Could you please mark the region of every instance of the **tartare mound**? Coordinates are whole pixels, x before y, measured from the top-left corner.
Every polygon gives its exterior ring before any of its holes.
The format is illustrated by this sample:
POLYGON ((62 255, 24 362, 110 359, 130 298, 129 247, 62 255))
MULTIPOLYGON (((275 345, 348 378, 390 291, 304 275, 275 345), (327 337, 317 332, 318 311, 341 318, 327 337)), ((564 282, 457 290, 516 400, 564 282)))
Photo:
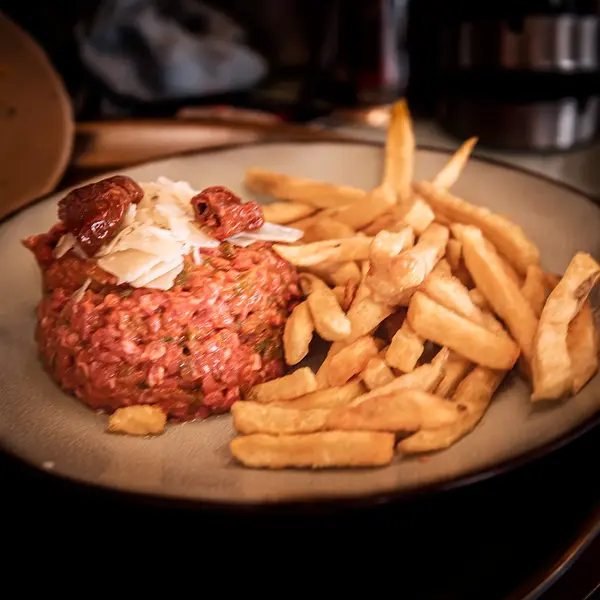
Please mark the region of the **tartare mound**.
MULTIPOLYGON (((72 253, 43 266, 44 296, 38 307, 37 341, 45 366, 60 386, 94 409, 111 412, 118 408, 138 404, 157 404, 174 420, 189 420, 227 411, 246 388, 281 375, 283 371, 281 343, 283 325, 299 293, 295 269, 271 250, 269 243, 257 243, 246 249, 224 243, 219 248, 202 250, 202 265, 187 259, 172 289, 166 291, 115 286, 115 279, 72 253), (89 277, 90 281, 80 298, 73 297, 89 277)), ((33 247, 43 248, 53 241, 37 239, 33 247)))
POLYGON ((137 184, 124 178, 110 179, 75 190, 61 202, 69 209, 69 220, 59 214, 61 221, 45 233, 24 239, 24 244, 34 255, 42 273, 43 295, 38 307, 37 341, 43 364, 60 387, 92 408, 111 413, 120 408, 137 405, 152 405, 160 408, 171 420, 188 420, 225 412, 248 388, 283 374, 282 338, 284 322, 300 296, 296 269, 272 250, 272 241, 302 233, 265 223, 259 205, 243 203, 224 188, 208 188, 199 196, 228 200, 229 210, 204 202, 203 223, 195 223, 191 200, 195 192, 184 182, 160 181, 156 184, 142 184, 143 198, 129 197, 137 184), (116 214, 115 202, 120 203, 120 219, 102 222, 102 214, 116 214), (228 239, 218 240, 221 229, 228 239), (89 231, 103 233, 96 239, 89 231))

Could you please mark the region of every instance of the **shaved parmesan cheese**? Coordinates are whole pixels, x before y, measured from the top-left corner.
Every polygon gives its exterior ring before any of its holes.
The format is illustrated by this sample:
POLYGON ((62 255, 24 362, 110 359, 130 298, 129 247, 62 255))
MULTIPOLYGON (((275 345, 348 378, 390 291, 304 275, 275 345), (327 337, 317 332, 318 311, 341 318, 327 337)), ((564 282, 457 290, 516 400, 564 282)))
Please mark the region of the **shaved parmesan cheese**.
POLYGON ((141 276, 130 282, 130 285, 137 288, 146 286, 149 283, 156 279, 161 277, 170 271, 175 269, 177 267, 183 267, 183 257, 179 256, 168 261, 159 263, 150 269, 141 276))
POLYGON ((155 289, 165 290, 169 290, 173 285, 177 276, 181 271, 184 265, 182 264, 167 273, 159 277, 148 283, 145 287, 155 289))
POLYGON ((76 243, 76 239, 71 233, 67 233, 61 237, 54 250, 54 255, 57 259, 62 257, 70 250, 74 247, 76 243))
POLYGON ((248 237, 244 234, 238 234, 231 237, 226 240, 234 245, 242 247, 247 247, 256 242, 257 240, 253 238, 248 237))
POLYGON ((189 230, 188 241, 189 244, 195 247, 202 248, 215 248, 219 246, 220 242, 217 240, 211 237, 204 232, 193 222, 189 222, 188 225, 189 230))
POLYGON ((131 282, 137 279, 161 262, 161 257, 134 249, 127 249, 112 253, 99 259, 97 264, 104 270, 118 278, 118 284, 127 283, 131 282))
POLYGON ((256 241, 261 241, 284 242, 290 243, 298 241, 304 234, 303 230, 287 227, 281 225, 265 222, 261 228, 255 231, 244 232, 231 237, 227 240, 233 242, 237 237, 252 239, 256 241))
POLYGON ((131 232, 127 235, 121 238, 117 244, 113 247, 112 251, 117 252, 129 249, 137 250, 158 256, 162 259, 167 259, 176 255, 181 257, 182 251, 182 244, 174 239, 165 230, 166 236, 161 235, 158 228, 150 226, 142 226, 131 232))
MULTIPOLYGON (((145 193, 138 205, 130 205, 115 237, 96 254, 98 265, 107 272, 117 277, 119 284, 128 283, 134 287, 145 287, 168 290, 183 267, 184 257, 190 254, 195 264, 202 264, 201 248, 217 248, 222 243, 201 229, 195 221, 191 199, 198 193, 186 181, 173 181, 165 177, 159 177, 155 182, 139 183, 145 193)), ((271 223, 266 223, 257 231, 239 233, 226 240, 240 247, 247 247, 258 241, 292 243, 297 241, 304 235, 302 230, 271 223)), ((82 255, 74 237, 69 234, 62 237, 54 253, 60 256, 72 249, 82 255)))

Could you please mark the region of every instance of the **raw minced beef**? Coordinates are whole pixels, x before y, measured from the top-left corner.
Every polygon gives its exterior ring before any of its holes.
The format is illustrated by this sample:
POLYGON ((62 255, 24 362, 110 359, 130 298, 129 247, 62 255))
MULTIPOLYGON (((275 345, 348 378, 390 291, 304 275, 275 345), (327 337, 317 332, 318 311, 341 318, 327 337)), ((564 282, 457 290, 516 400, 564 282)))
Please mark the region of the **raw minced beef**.
POLYGON ((174 420, 187 420, 227 411, 247 388, 281 375, 283 371, 281 344, 283 325, 299 294, 295 269, 271 250, 270 243, 257 243, 245 249, 224 243, 217 248, 201 250, 202 264, 197 264, 188 256, 173 288, 165 291, 116 285, 116 279, 98 267, 94 261, 78 256, 73 249, 57 260, 51 252, 65 230, 59 225, 46 234, 29 238, 24 244, 34 252, 42 271, 44 295, 38 306, 37 340, 44 364, 61 387, 94 409, 112 412, 117 408, 138 404, 159 405, 174 420), (77 293, 84 285, 85 293, 77 293))

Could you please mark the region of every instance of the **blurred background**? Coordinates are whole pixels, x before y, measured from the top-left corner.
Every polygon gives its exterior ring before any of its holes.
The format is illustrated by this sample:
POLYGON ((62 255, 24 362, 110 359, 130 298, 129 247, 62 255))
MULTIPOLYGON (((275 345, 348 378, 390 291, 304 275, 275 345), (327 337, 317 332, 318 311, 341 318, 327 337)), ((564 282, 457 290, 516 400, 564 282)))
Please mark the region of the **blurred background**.
MULTIPOLYGON (((332 115, 336 110, 378 107, 406 94, 415 117, 434 119, 446 133, 463 138, 477 134, 483 147, 540 152, 565 151, 597 140, 600 82, 598 34, 599 4, 596 0, 525 0, 521 1, 427 0, 65 0, 59 4, 36 0, 28 2, 4 1, 4 12, 42 44, 65 82, 72 99, 77 120, 172 116, 189 107, 220 105, 257 109, 294 121, 307 121, 332 115)), ((377 125, 377 116, 371 116, 371 125, 377 125)))

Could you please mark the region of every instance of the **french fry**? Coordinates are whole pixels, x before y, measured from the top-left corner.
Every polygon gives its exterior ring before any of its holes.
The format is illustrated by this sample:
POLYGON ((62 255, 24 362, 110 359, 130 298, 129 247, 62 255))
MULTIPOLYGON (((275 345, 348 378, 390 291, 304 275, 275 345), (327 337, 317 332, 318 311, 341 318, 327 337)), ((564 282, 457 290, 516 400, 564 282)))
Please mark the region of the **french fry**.
POLYGON ((399 442, 396 448, 401 452, 407 454, 430 452, 448 448, 473 430, 483 417, 497 388, 505 377, 506 371, 496 371, 476 366, 473 371, 461 382, 452 399, 452 403, 462 407, 461 415, 455 423, 449 426, 436 429, 423 429, 399 442))
POLYGON ((404 226, 410 226, 419 237, 435 220, 435 215, 432 209, 422 197, 418 196, 413 196, 413 199, 407 210, 403 212, 400 220, 399 225, 404 226))
POLYGON ((317 332, 324 340, 333 341, 346 339, 351 334, 351 323, 339 304, 333 291, 323 282, 318 278, 312 275, 304 273, 300 275, 300 279, 301 285, 308 297, 306 301, 311 314, 314 327, 317 332))
POLYGON ((394 188, 384 182, 383 184, 373 189, 368 195, 365 201, 354 203, 339 211, 336 216, 336 220, 354 230, 362 229, 383 215, 389 212, 396 204, 396 197, 394 188))
POLYGON ((571 261, 562 278, 548 297, 541 314, 533 346, 532 374, 533 378, 533 388, 532 401, 561 399, 571 394, 574 387, 574 376, 568 349, 567 339, 569 325, 581 309, 591 291, 600 277, 600 266, 588 253, 578 252, 571 261))
POLYGON ((361 374, 363 380, 367 388, 371 390, 378 388, 391 382, 396 378, 392 371, 388 366, 383 358, 377 356, 368 361, 361 374))
POLYGON ((430 275, 440 275, 448 277, 452 277, 452 269, 448 261, 443 257, 435 266, 430 275))
POLYGON ((327 418, 327 427, 331 429, 360 431, 360 430, 397 432, 406 431, 416 431, 423 428, 437 428, 451 425, 459 419, 459 411, 456 405, 434 395, 420 390, 404 390, 393 393, 372 397, 354 406, 341 406, 333 409, 327 418))
POLYGON ((456 239, 452 238, 448 242, 446 249, 446 258, 449 264, 452 271, 456 271, 460 268, 462 253, 462 245, 460 241, 456 239))
POLYGON ((348 404, 356 398, 365 393, 365 387, 360 380, 356 379, 350 381, 343 386, 333 387, 316 391, 301 397, 285 402, 280 403, 280 405, 298 409, 332 408, 339 405, 348 404))
POLYGON ((273 223, 282 224, 288 224, 313 214, 316 209, 310 205, 293 202, 273 202, 269 204, 262 205, 262 210, 265 220, 273 223))
POLYGON ((329 387, 329 368, 334 355, 347 345, 342 342, 334 342, 330 347, 326 356, 316 373, 317 387, 318 390, 323 390, 329 387))
POLYGON ((367 259, 369 255, 369 248, 372 238, 365 236, 356 236, 352 238, 345 238, 334 240, 329 240, 294 246, 274 243, 273 248, 282 258, 299 267, 307 267, 327 262, 332 263, 367 259))
POLYGON ((472 362, 455 352, 451 352, 448 358, 445 368, 444 376, 435 390, 436 395, 447 398, 451 397, 460 383, 467 375, 471 371, 474 366, 472 362))
POLYGON ((307 367, 303 367, 288 375, 283 376, 264 383, 259 384, 250 389, 247 395, 247 400, 255 402, 266 403, 280 402, 295 399, 317 390, 317 382, 313 371, 307 367))
POLYGON ((282 469, 287 468, 312 468, 374 467, 388 465, 394 457, 394 434, 386 432, 348 431, 325 431, 311 434, 274 436, 259 434, 237 437, 230 442, 231 453, 239 462, 248 467, 255 468, 282 469))
POLYGON ((392 109, 386 141, 385 152, 384 182, 391 186, 395 191, 399 204, 404 204, 410 201, 412 194, 412 180, 414 168, 415 152, 415 140, 412 122, 407 102, 403 99, 395 103, 392 109))
POLYGON ((405 320, 401 328, 397 331, 392 340, 385 359, 387 364, 405 373, 413 371, 424 350, 424 340, 418 336, 405 320))
POLYGON ((528 267, 524 283, 521 287, 521 293, 530 305, 538 318, 540 316, 550 290, 548 288, 544 272, 536 265, 528 267))
POLYGON ((232 405, 231 410, 235 431, 247 435, 257 433, 276 435, 310 433, 322 430, 325 426, 330 413, 329 409, 318 408, 301 410, 301 409, 284 406, 245 401, 237 401, 232 405))
POLYGON ((151 405, 133 405, 119 408, 109 416, 107 430, 108 433, 118 433, 130 435, 146 436, 151 435, 158 435, 163 433, 167 422, 167 415, 159 406, 151 405))
POLYGON ((483 311, 488 311, 488 312, 492 310, 489 304, 481 292, 477 288, 469 289, 469 294, 473 303, 480 309, 483 311))
POLYGON ((507 335, 502 326, 491 314, 485 313, 474 304, 468 290, 462 284, 457 278, 442 276, 432 273, 423 283, 420 287, 420 291, 424 292, 430 298, 439 304, 470 320, 475 323, 487 328, 501 335, 507 335))
POLYGON ((379 325, 382 321, 392 314, 393 310, 389 307, 381 303, 376 301, 368 295, 361 300, 359 300, 360 287, 353 303, 346 315, 351 324, 351 332, 349 336, 345 341, 350 343, 363 336, 372 333, 379 325))
POLYGON ((588 299, 582 306, 579 312, 570 323, 567 338, 567 344, 572 371, 573 379, 572 393, 577 394, 598 371, 598 336, 596 322, 588 299))
POLYGON ((404 390, 420 390, 426 392, 432 392, 438 386, 444 375, 448 354, 447 350, 443 348, 432 363, 427 363, 417 367, 414 371, 397 377, 391 382, 359 396, 354 399, 350 402, 350 406, 355 406, 373 397, 395 393, 404 390))
POLYGON ((460 234, 463 245, 463 254, 465 262, 477 287, 498 316, 504 321, 513 337, 519 345, 527 362, 531 361, 533 346, 533 340, 537 327, 538 320, 533 310, 522 294, 519 287, 506 273, 498 256, 486 243, 481 231, 474 227, 464 226, 461 230, 460 234))
POLYGON ((507 219, 493 213, 486 208, 474 205, 452 195, 428 182, 419 182, 415 184, 416 190, 426 199, 436 213, 440 213, 454 222, 477 226, 492 243, 520 274, 525 275, 529 265, 539 265, 540 259, 539 250, 535 245, 525 234, 521 228, 507 219))
POLYGON ((342 310, 347 311, 349 307, 344 306, 345 298, 345 294, 346 294, 344 285, 337 285, 332 290, 342 310))
POLYGON ((345 285, 350 281, 360 282, 362 277, 360 269, 355 261, 349 261, 341 263, 334 263, 330 265, 317 265, 309 267, 305 267, 304 270, 315 275, 332 286, 345 285))
POLYGON ((296 177, 256 168, 246 170, 245 185, 251 190, 259 193, 290 201, 305 203, 321 209, 326 208, 345 206, 354 202, 365 200, 367 194, 364 190, 296 177))
POLYGON ((374 236, 384 230, 393 231, 396 224, 399 220, 395 210, 394 210, 382 215, 361 230, 364 233, 369 236, 374 236))
POLYGON ((415 292, 408 309, 407 319, 410 326, 419 336, 451 349, 478 364, 494 369, 512 369, 520 353, 517 345, 507 336, 502 336, 455 313, 432 300, 422 292, 415 292))
POLYGON ((457 182, 467 163, 475 145, 478 141, 478 137, 471 137, 463 143, 439 172, 433 180, 433 185, 445 189, 449 189, 457 182))
POLYGON ((404 227, 399 231, 395 232, 383 231, 379 232, 372 240, 369 252, 369 260, 376 263, 396 257, 404 250, 413 246, 414 242, 414 234, 412 228, 408 227, 404 227))
POLYGON ((357 234, 354 229, 334 218, 325 216, 317 220, 305 230, 305 234, 302 238, 302 243, 307 243, 332 239, 340 239, 353 237, 357 234))
POLYGON ((432 270, 444 254, 449 237, 449 232, 447 228, 433 222, 421 236, 415 246, 390 259, 384 260, 371 259, 371 268, 367 277, 367 283, 371 289, 374 298, 390 306, 407 305, 414 292, 432 270))
POLYGON ((369 359, 378 355, 379 349, 374 339, 369 336, 365 336, 349 344, 334 355, 329 365, 328 378, 329 384, 334 387, 342 385, 346 383, 354 376, 361 372, 365 367, 369 359))
POLYGON ((315 326, 307 302, 305 301, 297 305, 293 310, 286 322, 283 335, 284 356, 287 365, 295 365, 305 358, 308 353, 315 326))
POLYGON ((340 209, 326 209, 318 210, 310 216, 292 222, 287 224, 290 227, 296 228, 306 232, 307 230, 320 220, 326 218, 334 218, 336 213, 340 209))

